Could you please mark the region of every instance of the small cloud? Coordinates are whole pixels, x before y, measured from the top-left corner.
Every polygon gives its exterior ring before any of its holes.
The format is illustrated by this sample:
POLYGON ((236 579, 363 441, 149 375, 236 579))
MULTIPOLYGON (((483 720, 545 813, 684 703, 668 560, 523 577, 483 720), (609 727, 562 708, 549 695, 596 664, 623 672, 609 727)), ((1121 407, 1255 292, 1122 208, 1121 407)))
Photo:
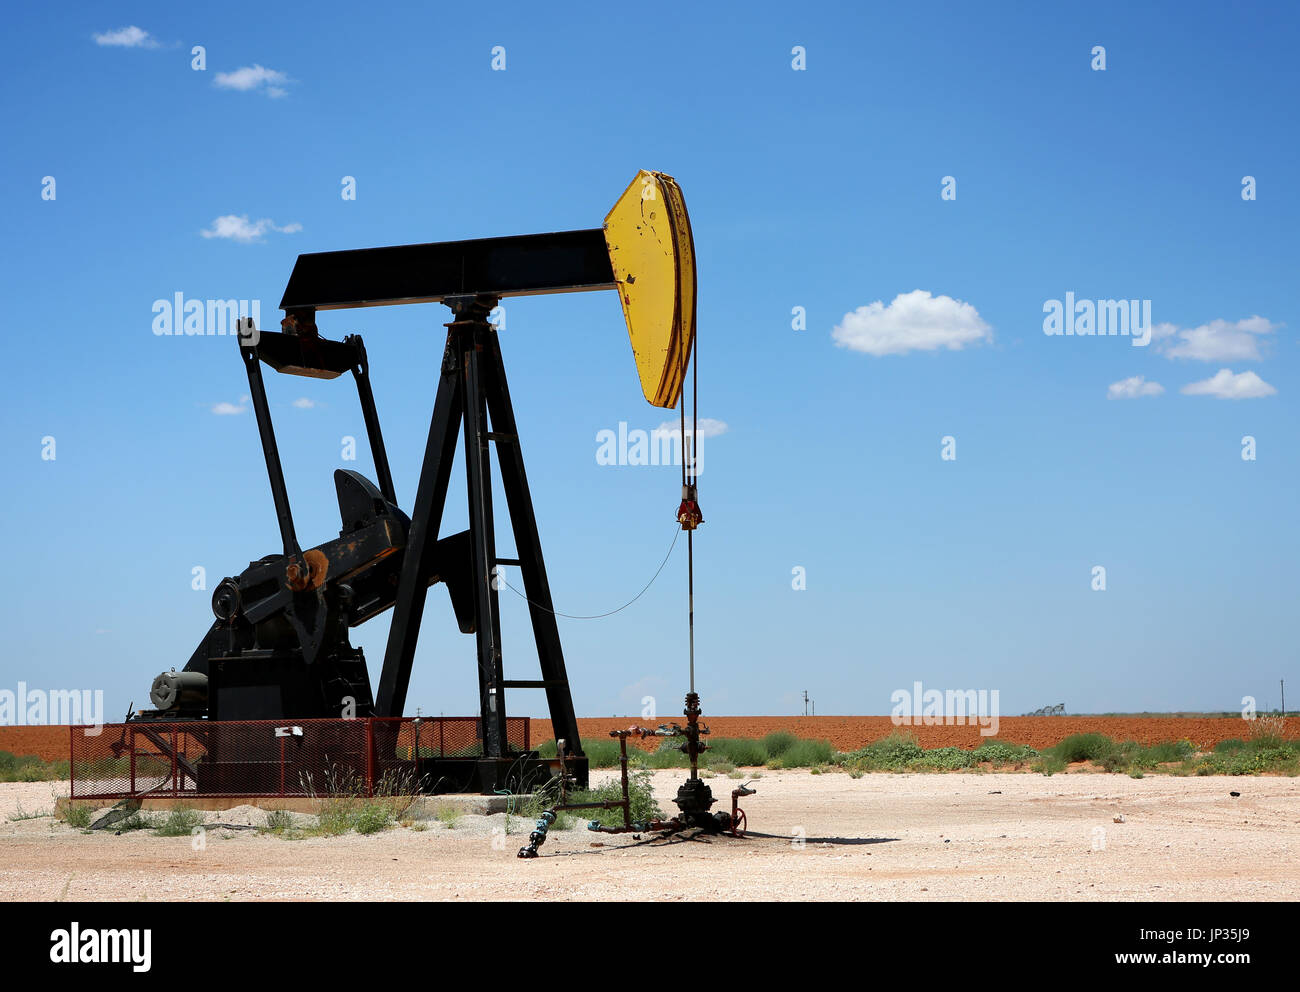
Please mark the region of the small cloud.
POLYGON ((281 98, 288 95, 284 85, 290 82, 289 77, 283 72, 256 64, 237 69, 230 72, 217 73, 214 79, 215 87, 245 92, 261 91, 271 98, 281 98))
POLYGON ((234 240, 241 243, 251 243, 260 241, 268 230, 287 234, 302 231, 302 224, 294 222, 283 226, 278 226, 269 219, 260 219, 256 221, 250 221, 248 215, 223 215, 214 220, 211 227, 200 232, 204 238, 216 238, 234 240))
POLYGON ((1180 392, 1187 395, 1204 395, 1216 398, 1234 400, 1265 397, 1276 394, 1276 389, 1261 379, 1256 373, 1249 371, 1235 374, 1229 369, 1222 369, 1211 378, 1184 386, 1180 392))
MULTIPOLYGON (((719 436, 729 431, 729 426, 726 422, 713 418, 698 418, 698 435, 701 440, 719 436)), ((680 421, 665 421, 655 429, 655 433, 671 435, 675 437, 680 435, 681 431, 680 421)), ((692 425, 688 421, 686 433, 689 437, 693 435, 692 425)))
POLYGON ((250 401, 250 397, 246 395, 240 397, 238 405, 223 401, 212 405, 210 409, 213 414, 224 416, 241 414, 249 408, 250 401))
POLYGON ((1149 396, 1157 396, 1164 393, 1164 387, 1157 382, 1147 382, 1141 374, 1118 381, 1108 386, 1107 398, 1112 400, 1119 399, 1132 399, 1149 396))
POLYGON ((910 351, 959 350, 967 346, 992 341, 992 329, 980 316, 974 306, 945 295, 933 296, 929 291, 917 290, 897 295, 887 307, 882 301, 876 301, 846 314, 832 332, 832 338, 838 346, 873 355, 904 354, 910 351))
POLYGON ((301 397, 292 401, 292 406, 299 409, 312 409, 318 407, 320 404, 309 398, 305 397, 301 397))
POLYGON ((665 694, 668 689, 668 682, 662 676, 648 675, 639 680, 621 688, 618 694, 619 703, 631 703, 634 708, 640 709, 647 705, 645 701, 648 696, 652 701, 661 694, 665 694))
POLYGON ((146 48, 159 48, 161 44, 146 31, 133 25, 111 31, 93 34, 93 38, 96 44, 105 47, 146 48))
POLYGON ((1153 339, 1166 342, 1159 349, 1168 357, 1210 362, 1233 361, 1262 361, 1261 342, 1267 339, 1263 338, 1281 326, 1257 315, 1237 321, 1217 319, 1193 328, 1181 329, 1171 324, 1159 324, 1154 330, 1153 339))

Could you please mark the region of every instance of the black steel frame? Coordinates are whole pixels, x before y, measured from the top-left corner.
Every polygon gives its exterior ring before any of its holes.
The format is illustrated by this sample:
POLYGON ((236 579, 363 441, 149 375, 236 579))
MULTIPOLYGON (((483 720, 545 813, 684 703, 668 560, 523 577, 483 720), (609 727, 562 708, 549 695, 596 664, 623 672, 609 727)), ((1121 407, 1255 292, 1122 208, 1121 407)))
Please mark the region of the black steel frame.
POLYGON ((499 340, 488 316, 504 296, 614 289, 613 274, 601 229, 300 255, 281 300, 283 333, 264 332, 241 343, 287 563, 309 573, 294 528, 259 362, 263 361, 279 371, 328 379, 350 370, 355 378, 380 489, 392 504, 397 501, 372 392, 364 343, 358 334, 337 342, 318 337, 316 310, 439 301, 452 310, 427 442, 400 572, 386 652, 375 695, 374 714, 380 718, 403 715, 429 580, 433 572, 458 438, 463 438, 472 559, 473 613, 485 765, 478 776, 485 787, 502 778, 513 760, 507 745, 505 689, 543 688, 556 739, 565 742, 563 758, 585 783, 587 764, 583 753, 499 340), (504 674, 496 567, 510 564, 519 567, 542 675, 540 680, 507 680, 504 674), (518 558, 498 558, 492 500, 492 444, 496 451, 518 558))
POLYGON ((384 662, 376 695, 376 715, 399 715, 404 707, 427 589, 421 579, 427 572, 445 507, 455 450, 462 423, 472 552, 479 690, 485 754, 490 759, 505 759, 506 688, 544 688, 556 738, 567 741, 568 755, 582 757, 575 715, 533 507, 497 333, 487 318, 499 300, 493 296, 476 295, 443 300, 452 310, 440 378, 384 662), (506 680, 504 676, 496 566, 504 564, 519 566, 541 667, 542 680, 506 680), (518 556, 507 560, 497 556, 492 496, 490 445, 495 444, 518 556))

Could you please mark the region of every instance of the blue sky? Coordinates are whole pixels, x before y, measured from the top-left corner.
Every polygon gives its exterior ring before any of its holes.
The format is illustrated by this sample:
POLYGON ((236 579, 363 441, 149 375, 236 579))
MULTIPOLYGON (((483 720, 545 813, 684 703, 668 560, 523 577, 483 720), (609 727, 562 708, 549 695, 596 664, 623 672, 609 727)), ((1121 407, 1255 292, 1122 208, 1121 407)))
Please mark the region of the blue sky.
MULTIPOLYGON (((162 298, 259 298, 267 328, 298 252, 595 227, 640 167, 673 173, 687 194, 699 261, 700 414, 727 425, 705 443, 697 556, 698 680, 707 713, 801 713, 804 688, 822 713, 888 713, 895 688, 998 688, 1004 715, 1064 701, 1070 711, 1236 709, 1245 694, 1276 706, 1278 679, 1295 673, 1297 302, 1297 14, 1293 5, 1109 4, 1046 11, 1038 5, 715 5, 653 18, 616 5, 295 5, 233 2, 205 12, 159 3, 14 7, 3 79, 8 366, 3 403, 6 631, 0 685, 104 689, 110 716, 144 704, 154 674, 184 663, 210 623, 210 588, 279 545, 252 413, 214 413, 248 391, 231 338, 154 336, 152 304, 162 298), (1156 340, 1044 335, 1044 303, 1075 298, 1151 300, 1156 340), (1182 392, 1205 381, 1244 398, 1182 392), (193 567, 207 569, 208 590, 191 589, 193 567), (356 178, 356 200, 340 198, 342 176, 356 178), (506 71, 491 70, 493 46, 505 48, 506 71), (194 45, 206 49, 206 71, 191 69, 194 45), (941 459, 942 437, 955 438, 957 459, 941 459)), ((616 297, 608 293, 511 300, 502 339, 558 610, 600 613, 632 597, 653 573, 673 537, 677 468, 597 465, 596 432, 669 419, 642 400, 616 297)), ((676 713, 686 682, 685 560, 683 546, 637 605, 607 620, 560 624, 581 715, 634 714, 647 693, 676 713)), ((411 507, 441 351, 446 308, 430 305, 321 314, 323 334, 364 333, 400 500, 411 507)), ((358 470, 372 474, 352 384, 267 375, 300 540, 320 544, 339 529, 331 479, 345 434, 362 439, 358 470)), ((431 591, 407 709, 457 714, 475 711, 473 640, 456 633, 444 589, 431 591)), ((525 608, 505 595, 506 677, 537 678, 525 608)), ((377 674, 388 630, 386 617, 353 632, 377 674)), ((540 695, 514 691, 510 712, 543 714, 540 695)), ((453 488, 445 529, 464 526, 464 498, 453 488)))

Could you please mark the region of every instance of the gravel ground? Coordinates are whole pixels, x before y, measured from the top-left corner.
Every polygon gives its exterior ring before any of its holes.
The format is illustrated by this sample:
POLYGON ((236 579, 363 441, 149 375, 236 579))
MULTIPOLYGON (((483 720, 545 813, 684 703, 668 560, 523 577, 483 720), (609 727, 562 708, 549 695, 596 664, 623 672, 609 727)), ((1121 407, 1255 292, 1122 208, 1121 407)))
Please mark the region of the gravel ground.
MULTIPOLYGON (((755 783, 759 792, 744 801, 752 831, 746 839, 652 840, 589 833, 584 829, 553 832, 535 862, 515 858, 532 824, 516 816, 505 835, 506 816, 463 815, 453 826, 428 820, 424 830, 395 827, 379 834, 291 840, 247 831, 208 830, 198 851, 190 837, 158 837, 147 831, 92 836, 45 817, 10 821, 17 810, 48 813, 68 783, 0 784, 0 900, 221 900, 526 899, 653 900, 717 899, 1030 900, 1294 900, 1300 897, 1300 779, 1145 776, 1096 774, 869 774, 855 780, 842 773, 767 772, 755 783)), ((656 791, 666 811, 683 773, 655 772, 656 791)), ((206 818, 256 825, 263 813, 242 806, 206 818)), ((734 783, 720 776, 709 783, 724 803, 734 783)))

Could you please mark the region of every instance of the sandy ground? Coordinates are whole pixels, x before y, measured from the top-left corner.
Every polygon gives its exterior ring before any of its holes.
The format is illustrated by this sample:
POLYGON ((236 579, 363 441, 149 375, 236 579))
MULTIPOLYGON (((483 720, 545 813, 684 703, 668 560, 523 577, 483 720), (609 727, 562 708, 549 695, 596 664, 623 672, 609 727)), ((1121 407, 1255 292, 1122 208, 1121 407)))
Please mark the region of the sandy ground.
MULTIPOLYGON (((377 835, 289 840, 248 831, 207 830, 200 851, 189 837, 161 838, 147 831, 92 836, 45 817, 13 821, 14 811, 49 812, 67 783, 0 784, 0 898, 8 900, 338 900, 358 899, 823 900, 1294 900, 1300 897, 1300 780, 1275 777, 1144 777, 1103 774, 869 774, 855 780, 845 773, 765 772, 744 804, 752 831, 746 839, 654 840, 555 830, 534 862, 515 858, 532 824, 515 816, 506 836, 506 816, 463 816, 452 828, 433 820, 423 832, 399 826, 377 835)), ((656 790, 666 811, 683 773, 673 770, 655 773, 656 790)), ((227 822, 257 821, 261 812, 245 808, 215 815, 227 822)), ((709 783, 725 802, 734 783, 720 776, 709 783)))

